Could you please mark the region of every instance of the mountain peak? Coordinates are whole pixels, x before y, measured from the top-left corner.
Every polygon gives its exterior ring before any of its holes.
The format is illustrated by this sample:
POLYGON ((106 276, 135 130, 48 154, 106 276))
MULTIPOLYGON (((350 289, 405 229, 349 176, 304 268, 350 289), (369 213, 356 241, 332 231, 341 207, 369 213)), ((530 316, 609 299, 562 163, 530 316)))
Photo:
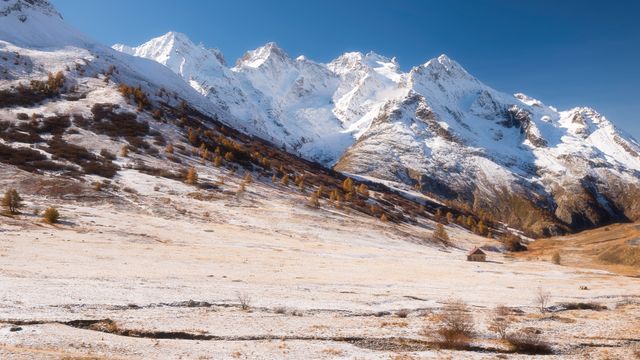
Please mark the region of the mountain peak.
POLYGON ((378 54, 372 51, 365 54, 361 52, 347 52, 343 54, 329 63, 328 66, 331 70, 339 74, 351 71, 357 69, 365 69, 388 68, 398 72, 399 66, 395 57, 390 59, 390 58, 378 54))
POLYGON ((132 47, 121 44, 116 44, 111 47, 115 50, 136 56, 151 58, 166 65, 169 59, 177 55, 181 57, 209 58, 212 54, 222 66, 227 64, 221 51, 217 49, 207 49, 201 44, 196 45, 188 36, 182 33, 174 31, 170 31, 165 34, 152 39, 137 47, 132 47))
POLYGON ((15 16, 22 22, 27 22, 29 19, 29 12, 35 12, 50 16, 56 17, 62 20, 62 16, 48 0, 3 0, 4 4, 0 4, 0 16, 15 16))
POLYGON ((66 46, 84 47, 91 44, 95 45, 94 41, 64 22, 61 15, 49 1, 45 0, 0 0, 0 39, 16 45, 33 48, 53 49, 66 46))
POLYGON ((426 68, 437 71, 444 71, 451 74, 469 75, 467 71, 457 62, 448 57, 446 54, 442 54, 436 58, 430 60, 426 62, 423 66, 426 68))
POLYGON ((246 52, 236 63, 236 67, 242 67, 257 68, 269 60, 281 62, 288 62, 291 60, 286 52, 274 42, 268 42, 267 44, 254 50, 246 52))

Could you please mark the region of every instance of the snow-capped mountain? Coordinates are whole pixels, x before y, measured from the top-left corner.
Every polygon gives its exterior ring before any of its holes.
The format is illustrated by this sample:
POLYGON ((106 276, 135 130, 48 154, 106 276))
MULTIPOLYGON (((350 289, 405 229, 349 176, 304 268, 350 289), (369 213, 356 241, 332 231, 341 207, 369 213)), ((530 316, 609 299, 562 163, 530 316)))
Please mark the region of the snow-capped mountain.
POLYGON ((461 202, 476 210, 499 215, 500 219, 521 227, 533 228, 539 233, 560 231, 563 226, 577 228, 640 216, 640 207, 612 189, 625 188, 624 193, 640 193, 640 144, 618 129, 602 115, 587 107, 559 111, 523 94, 505 94, 488 87, 444 54, 404 73, 396 61, 373 53, 347 53, 327 64, 316 63, 302 56, 294 60, 273 43, 248 52, 231 68, 225 66, 218 51, 212 52, 190 42, 186 37, 170 33, 135 48, 118 45, 116 49, 161 62, 179 74, 195 88, 221 106, 225 106, 240 122, 239 126, 252 133, 282 144, 310 159, 322 162, 346 173, 412 186, 445 199, 461 202), (518 208, 506 214, 503 208, 518 208))
POLYGON ((640 147, 634 139, 625 135, 603 116, 588 107, 559 111, 523 94, 509 95, 493 90, 469 74, 457 63, 443 55, 411 70, 407 75, 408 95, 389 100, 370 127, 335 165, 338 170, 417 186, 423 191, 465 203, 476 211, 490 213, 506 222, 541 233, 555 230, 550 224, 557 221, 574 229, 616 220, 639 217, 637 201, 631 200, 640 193, 640 147))
POLYGON ((45 0, 10 0, 0 3, 0 51, 4 62, 0 90, 10 93, 27 81, 43 79, 50 72, 65 71, 74 97, 81 95, 88 99, 62 105, 68 111, 91 117, 89 102, 123 102, 117 91, 118 83, 139 86, 157 103, 175 109, 184 101, 191 107, 249 134, 263 138, 289 151, 351 175, 391 184, 404 191, 421 191, 451 205, 528 230, 533 234, 547 234, 602 224, 615 220, 640 219, 640 150, 640 145, 595 110, 582 108, 559 111, 523 94, 505 94, 488 87, 444 54, 404 73, 396 60, 373 53, 349 52, 326 64, 315 62, 303 56, 292 58, 274 43, 249 51, 231 67, 227 65, 221 52, 194 44, 185 35, 171 32, 137 47, 117 45, 113 49, 103 46, 64 23, 59 13, 45 0))

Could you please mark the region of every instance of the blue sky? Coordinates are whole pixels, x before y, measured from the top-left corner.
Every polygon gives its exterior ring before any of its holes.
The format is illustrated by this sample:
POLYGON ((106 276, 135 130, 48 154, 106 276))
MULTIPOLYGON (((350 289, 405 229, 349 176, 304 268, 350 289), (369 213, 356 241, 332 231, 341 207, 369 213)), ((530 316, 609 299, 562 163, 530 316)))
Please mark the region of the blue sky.
POLYGON ((119 42, 133 46, 172 30, 184 32, 195 42, 221 49, 230 64, 247 51, 274 40, 292 56, 304 55, 317 61, 326 62, 347 51, 373 51, 390 57, 395 56, 405 70, 444 53, 456 60, 471 73, 492 87, 507 92, 522 92, 562 109, 582 105, 592 106, 640 140, 640 49, 640 1, 575 1, 451 0, 447 1, 389 0, 350 1, 328 0, 316 1, 288 0, 272 1, 136 0, 51 0, 68 22, 94 38, 108 44, 119 42))

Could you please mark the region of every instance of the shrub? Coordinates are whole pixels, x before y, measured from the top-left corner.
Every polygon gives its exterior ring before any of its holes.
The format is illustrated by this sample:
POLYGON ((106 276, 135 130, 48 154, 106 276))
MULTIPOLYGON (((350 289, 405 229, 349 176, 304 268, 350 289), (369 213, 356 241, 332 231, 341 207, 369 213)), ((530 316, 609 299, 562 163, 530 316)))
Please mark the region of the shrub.
POLYGON ((286 314, 287 310, 285 307, 278 307, 274 309, 274 312, 277 314, 286 314))
POLYGON ((554 252, 551 259, 554 264, 559 265, 561 264, 561 258, 560 253, 556 251, 557 252, 554 252))
POLYGON ((119 166, 113 163, 109 159, 104 161, 88 161, 81 164, 83 171, 87 174, 92 174, 97 175, 102 177, 111 178, 116 175, 120 168, 119 166))
POLYGON ((509 232, 502 237, 501 241, 504 245, 507 251, 515 252, 528 250, 527 249, 527 247, 522 244, 522 239, 518 236, 509 232))
POLYGON ((395 315, 400 318, 405 318, 409 315, 410 311, 411 310, 406 309, 402 309, 395 312, 395 315))
POLYGON ((251 304, 251 297, 245 292, 238 292, 236 295, 238 301, 242 310, 247 310, 250 308, 251 304))
POLYGON ((494 311, 493 315, 490 320, 489 326, 489 330, 497 334, 500 339, 505 339, 507 335, 508 328, 510 324, 510 320, 508 317, 508 309, 502 305, 498 305, 494 311))
POLYGON ((121 84, 118 89, 127 101, 132 100, 137 104, 139 112, 140 111, 150 106, 150 101, 147 96, 142 90, 140 86, 136 87, 129 86, 125 84, 121 84))
POLYGON ((44 219, 47 223, 52 224, 57 223, 59 219, 59 214, 58 210, 54 207, 50 207, 44 211, 44 219))
POLYGON ((569 310, 590 310, 599 311, 606 310, 607 306, 596 303, 585 303, 579 302, 577 303, 562 303, 561 305, 564 309, 569 310))
POLYGON ((12 188, 5 192, 4 196, 2 200, 2 205, 8 209, 11 214, 17 214, 20 208, 22 208, 22 199, 16 189, 12 188))
POLYGON ((448 302, 440 312, 440 328, 438 332, 440 339, 439 343, 441 347, 449 349, 462 349, 467 348, 469 339, 473 336, 474 330, 474 321, 472 316, 466 303, 461 300, 454 299, 448 302))
POLYGON ((550 345, 546 342, 537 334, 530 332, 519 331, 519 332, 509 334, 506 338, 507 341, 511 346, 514 351, 520 354, 539 355, 546 355, 553 354, 553 350, 550 345))

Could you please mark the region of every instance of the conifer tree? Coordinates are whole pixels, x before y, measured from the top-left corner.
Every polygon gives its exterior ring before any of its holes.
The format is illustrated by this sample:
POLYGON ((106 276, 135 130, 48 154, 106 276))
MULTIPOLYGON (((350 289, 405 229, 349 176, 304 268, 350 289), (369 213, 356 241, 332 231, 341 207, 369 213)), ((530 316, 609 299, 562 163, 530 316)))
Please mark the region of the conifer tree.
POLYGON ((482 220, 480 220, 477 225, 477 230, 480 235, 485 236, 488 234, 488 228, 482 220))
POLYGON ((435 221, 437 222, 441 222, 442 218, 442 209, 438 208, 435 214, 435 221))
POLYGON ((280 182, 282 185, 287 186, 288 186, 289 182, 289 176, 288 174, 284 174, 280 182))
POLYGON ((450 241, 449 237, 443 225, 439 223, 438 223, 432 236, 433 240, 439 241, 443 243, 448 244, 450 241))
POLYGON ((244 177, 243 179, 245 183, 250 184, 253 180, 252 176, 250 172, 247 172, 244 177))
POLYGON ((348 178, 344 180, 342 186, 345 193, 348 193, 353 191, 353 180, 350 178, 348 178))
POLYGON ((220 167, 222 163, 222 157, 220 155, 216 155, 213 160, 213 165, 216 167, 220 167))
POLYGON ((447 212, 446 217, 448 223, 454 222, 453 221, 454 217, 452 213, 451 212, 447 212))
POLYGON ((8 209, 11 214, 17 214, 19 210, 22 206, 22 199, 16 189, 12 188, 5 192, 4 196, 2 200, 2 205, 8 209))
POLYGON ((313 192, 310 197, 308 203, 309 206, 315 208, 319 208, 320 206, 318 195, 316 192, 313 192))
POLYGON ((197 171, 194 167, 190 167, 187 173, 186 177, 185 182, 190 185, 196 185, 198 181, 198 175, 197 171))
POLYGON ((380 215, 380 220, 384 222, 387 222, 388 220, 388 218, 385 213, 382 213, 381 217, 380 215))
POLYGON ((127 145, 123 145, 121 148, 120 153, 121 157, 128 157, 129 153, 129 149, 127 145))
POLYGON ((365 198, 365 199, 369 197, 369 191, 368 187, 364 184, 360 184, 358 188, 358 193, 365 198))

